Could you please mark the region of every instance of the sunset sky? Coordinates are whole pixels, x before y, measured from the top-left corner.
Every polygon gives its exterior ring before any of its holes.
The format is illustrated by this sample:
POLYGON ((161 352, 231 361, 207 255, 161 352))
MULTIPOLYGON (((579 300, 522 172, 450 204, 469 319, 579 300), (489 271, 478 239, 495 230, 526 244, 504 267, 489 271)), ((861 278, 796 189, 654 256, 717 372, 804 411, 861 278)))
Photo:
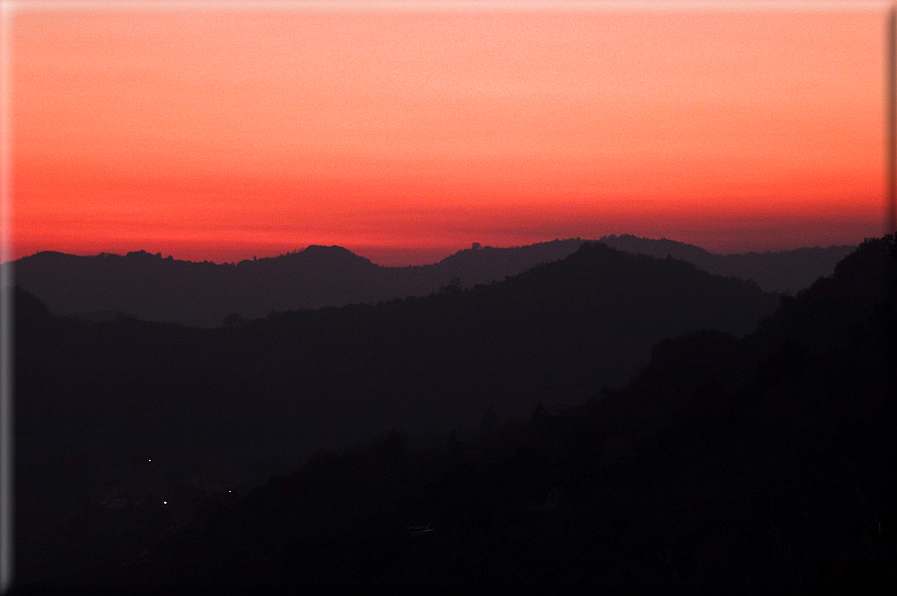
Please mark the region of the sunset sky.
POLYGON ((472 244, 511 246, 562 238, 628 233, 693 243, 717 253, 859 243, 885 231, 885 34, 887 3, 803 2, 772 10, 769 3, 473 2, 250 2, 7 3, 10 191, 13 215, 12 259, 49 249, 78 254, 142 250, 192 260, 232 261, 279 254, 317 244, 338 244, 383 265, 426 264, 472 244))

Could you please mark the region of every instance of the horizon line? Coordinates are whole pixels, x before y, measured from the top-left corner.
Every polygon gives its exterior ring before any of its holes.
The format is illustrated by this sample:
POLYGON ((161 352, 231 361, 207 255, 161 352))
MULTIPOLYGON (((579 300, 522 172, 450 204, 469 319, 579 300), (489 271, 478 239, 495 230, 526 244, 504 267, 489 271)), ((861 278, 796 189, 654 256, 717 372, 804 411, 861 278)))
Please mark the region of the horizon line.
MULTIPOLYGON (((210 263, 216 265, 235 265, 246 262, 278 258, 302 253, 311 248, 337 248, 342 249, 358 257, 363 258, 380 267, 389 268, 398 268, 417 267, 434 265, 450 257, 463 252, 488 249, 507 250, 557 242, 579 241, 583 243, 596 243, 608 238, 630 238, 655 242, 665 241, 697 248, 711 255, 721 256, 776 253, 815 248, 824 249, 835 247, 858 246, 861 242, 854 244, 844 244, 810 245, 774 250, 750 250, 735 252, 714 252, 699 245, 662 236, 657 238, 627 233, 611 233, 595 238, 569 237, 538 241, 527 244, 496 246, 474 242, 469 246, 449 252, 436 261, 402 265, 385 265, 377 262, 358 251, 338 244, 309 244, 302 248, 291 249, 277 254, 249 257, 234 261, 194 260, 187 258, 176 258, 172 254, 164 255, 163 251, 154 252, 140 248, 123 252, 104 251, 87 253, 71 253, 61 250, 45 249, 7 261, 0 262, 0 266, 9 264, 44 253, 52 253, 85 258, 104 256, 126 257, 131 254, 145 254, 167 260, 194 263, 210 263)), ((414 251, 423 252, 429 250, 425 247, 415 248, 401 248, 391 247, 392 251, 409 252, 414 251)))

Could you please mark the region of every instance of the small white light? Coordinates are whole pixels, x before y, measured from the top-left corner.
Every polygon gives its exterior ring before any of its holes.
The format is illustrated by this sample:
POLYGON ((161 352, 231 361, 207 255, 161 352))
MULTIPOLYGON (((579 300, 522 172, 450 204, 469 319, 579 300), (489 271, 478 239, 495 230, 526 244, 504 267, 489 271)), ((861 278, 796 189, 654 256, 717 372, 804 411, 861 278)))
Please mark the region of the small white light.
POLYGON ((167 501, 163 501, 163 504, 167 504, 167 501))
POLYGON ((151 460, 153 459, 148 459, 149 462, 153 461, 151 460))
POLYGON ((227 491, 230 493, 233 491, 229 490, 227 491))

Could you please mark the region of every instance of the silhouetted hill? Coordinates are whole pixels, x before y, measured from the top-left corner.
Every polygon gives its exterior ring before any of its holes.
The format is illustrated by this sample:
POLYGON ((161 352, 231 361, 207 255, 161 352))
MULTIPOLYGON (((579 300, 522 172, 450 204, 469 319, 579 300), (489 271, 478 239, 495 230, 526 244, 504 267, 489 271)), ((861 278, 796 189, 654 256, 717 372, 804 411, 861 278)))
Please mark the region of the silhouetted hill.
POLYGON ((379 298, 378 289, 380 267, 342 248, 312 246, 302 252, 234 264, 197 263, 166 258, 140 251, 123 256, 104 254, 93 257, 83 257, 45 251, 15 262, 15 282, 37 295, 54 313, 96 318, 95 313, 127 313, 143 320, 176 322, 207 327, 220 325, 224 317, 238 312, 247 318, 263 317, 272 310, 346 303, 379 298))
MULTIPOLYGON (((567 259, 539 266, 505 281, 464 290, 450 283, 439 294, 366 305, 277 313, 263 319, 208 330, 129 319, 95 322, 51 316, 21 289, 16 325, 17 457, 18 470, 20 578, 78 581, 80 569, 114 568, 165 538, 164 529, 196 514, 198 486, 259 481, 273 472, 293 469, 317 448, 347 446, 392 428, 437 433, 479 426, 483 420, 526 416, 540 401, 553 409, 582 403, 606 385, 621 385, 650 355, 650 346, 663 338, 712 326, 739 335, 749 332, 779 301, 750 282, 708 274, 685 262, 623 253, 601 245, 586 244, 567 259), (107 529, 91 535, 85 548, 81 535, 98 524, 107 529)), ((369 267, 337 249, 334 257, 369 267)), ((164 261, 145 254, 123 258, 164 261)))
MULTIPOLYGON (((311 246, 301 252, 231 264, 198 263, 176 260, 140 251, 123 256, 103 254, 89 258, 45 251, 14 262, 16 282, 40 298, 53 313, 100 321, 130 316, 149 321, 167 321, 203 327, 216 327, 227 317, 238 313, 244 320, 265 317, 271 312, 375 302, 432 293, 455 280, 465 287, 505 280, 538 264, 560 260, 575 252, 584 242, 578 238, 510 248, 479 247, 463 250, 433 265, 410 267, 381 267, 340 247, 311 246)), ((686 260, 711 273, 756 280, 763 290, 795 292, 832 271, 836 262, 850 251, 850 247, 811 248, 773 253, 737 255, 715 255, 693 246, 667 240, 642 239, 631 236, 608 236, 601 240, 622 251, 686 260)))
POLYGON ((484 247, 477 244, 469 249, 462 250, 447 257, 433 266, 439 273, 439 279, 459 279, 466 287, 498 281, 522 272, 536 265, 556 261, 567 257, 580 248, 584 241, 577 238, 506 248, 484 247))
MULTIPOLYGON (((289 476, 277 476, 231 505, 224 505, 176 539, 163 543, 143 560, 120 568, 114 579, 158 585, 380 590, 451 588, 464 590, 502 587, 620 593, 893 593, 895 588, 897 496, 894 454, 895 286, 897 250, 893 236, 867 241, 839 265, 834 275, 789 300, 754 333, 741 340, 719 331, 701 330, 657 343, 650 362, 630 383, 573 408, 551 411, 538 405, 527 422, 499 424, 486 415, 477 434, 442 436, 442 441, 421 446, 404 433, 393 432, 341 454, 323 451, 289 476), (813 330, 808 322, 816 315, 823 315, 813 330)), ((560 271, 577 260, 606 270, 612 263, 595 258, 603 249, 597 246, 557 265, 560 271)), ((528 284, 548 273, 535 271, 528 284)))
POLYGON ((783 297, 782 306, 773 317, 763 323, 762 335, 770 340, 798 345, 805 349, 833 349, 838 346, 895 338, 893 310, 889 310, 889 303, 894 297, 894 280, 884 276, 883 272, 892 271, 894 257, 892 244, 882 241, 867 241, 837 264, 833 275, 820 279, 793 297, 783 297))
POLYGON ((765 291, 793 294, 805 288, 821 277, 831 275, 837 263, 857 247, 853 246, 810 247, 791 250, 758 253, 752 252, 741 254, 715 254, 695 246, 666 239, 639 238, 631 235, 612 235, 603 237, 599 240, 616 249, 634 253, 640 253, 662 258, 668 255, 691 263, 706 271, 716 274, 754 280, 765 291))

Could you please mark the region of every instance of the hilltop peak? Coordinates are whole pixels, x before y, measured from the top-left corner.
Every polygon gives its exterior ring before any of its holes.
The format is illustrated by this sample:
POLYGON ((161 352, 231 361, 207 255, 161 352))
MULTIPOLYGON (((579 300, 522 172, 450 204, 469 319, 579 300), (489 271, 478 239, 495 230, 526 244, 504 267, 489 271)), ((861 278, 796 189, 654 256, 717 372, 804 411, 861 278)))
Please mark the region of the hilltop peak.
POLYGON ((302 252, 312 254, 345 254, 352 255, 357 257, 358 255, 343 247, 336 245, 327 246, 323 245, 317 245, 311 244, 302 252))
POLYGON ((318 245, 310 245, 305 249, 292 255, 305 259, 312 259, 337 263, 363 263, 367 265, 376 266, 368 259, 356 254, 349 250, 343 247, 335 245, 328 246, 318 245))
POLYGON ((644 238, 630 234, 612 235, 603 236, 599 241, 619 250, 647 254, 654 256, 663 257, 670 253, 675 257, 684 259, 705 257, 710 254, 703 248, 663 237, 659 239, 644 238))

